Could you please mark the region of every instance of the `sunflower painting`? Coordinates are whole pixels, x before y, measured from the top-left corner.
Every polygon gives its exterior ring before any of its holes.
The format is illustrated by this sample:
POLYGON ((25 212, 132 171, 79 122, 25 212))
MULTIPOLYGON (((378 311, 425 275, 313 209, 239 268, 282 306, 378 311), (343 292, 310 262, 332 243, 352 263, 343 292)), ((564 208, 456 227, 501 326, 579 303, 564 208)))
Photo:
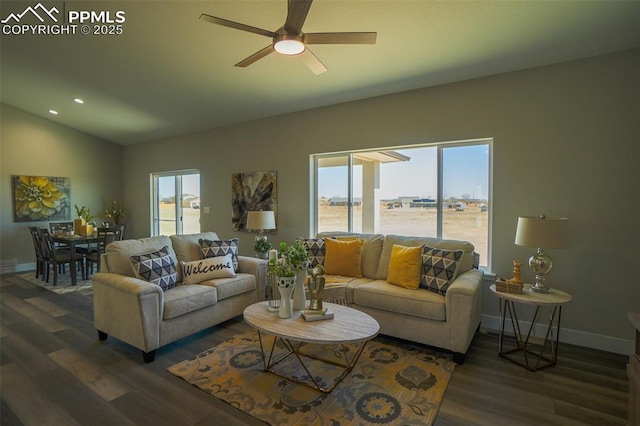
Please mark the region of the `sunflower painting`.
POLYGON ((71 218, 70 199, 70 179, 63 177, 21 176, 12 176, 13 183, 14 205, 14 218, 15 222, 26 222, 60 220, 68 220, 71 218))

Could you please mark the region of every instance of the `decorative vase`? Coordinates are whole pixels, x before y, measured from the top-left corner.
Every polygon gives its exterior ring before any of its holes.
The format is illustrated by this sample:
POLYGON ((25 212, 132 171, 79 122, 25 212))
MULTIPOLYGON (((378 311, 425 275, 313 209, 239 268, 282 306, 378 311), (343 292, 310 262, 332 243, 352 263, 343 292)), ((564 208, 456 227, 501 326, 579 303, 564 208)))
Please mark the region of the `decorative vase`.
POLYGON ((319 311, 323 309, 323 293, 325 285, 325 280, 324 276, 316 274, 314 269, 309 279, 308 284, 310 297, 309 310, 317 310, 319 311))
POLYGON ((289 318, 293 316, 293 306, 291 298, 294 287, 295 285, 296 279, 295 275, 290 277, 277 277, 278 283, 278 287, 280 294, 281 298, 279 310, 279 318, 289 318))
POLYGON ((85 221, 82 217, 77 217, 79 218, 74 219, 74 230, 76 234, 79 234, 80 233, 83 226, 85 226, 86 222, 85 221))
POLYGON ((295 287, 293 293, 293 310, 302 310, 306 309, 307 305, 306 297, 305 284, 307 274, 306 270, 303 270, 296 273, 296 282, 295 287))

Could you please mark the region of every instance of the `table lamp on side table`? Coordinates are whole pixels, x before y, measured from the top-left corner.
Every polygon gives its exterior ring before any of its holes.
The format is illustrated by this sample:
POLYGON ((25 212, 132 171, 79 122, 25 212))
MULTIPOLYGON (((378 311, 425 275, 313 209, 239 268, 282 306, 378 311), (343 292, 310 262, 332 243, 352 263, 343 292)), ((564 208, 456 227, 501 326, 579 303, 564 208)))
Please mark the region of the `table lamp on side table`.
POLYGON ((538 217, 519 217, 518 220, 515 240, 515 244, 520 246, 537 248, 536 254, 529 259, 529 265, 535 275, 535 283, 531 288, 532 291, 547 293, 552 289, 544 285, 545 277, 552 268, 553 264, 551 257, 545 253, 545 249, 550 248, 567 248, 570 246, 569 229, 569 220, 565 218, 553 218, 542 215, 538 217))
POLYGON ((247 216, 246 228, 252 230, 258 230, 258 234, 255 239, 254 248, 262 246, 267 249, 263 252, 257 252, 258 255, 266 258, 269 248, 267 244, 267 237, 263 233, 264 230, 276 229, 275 218, 274 211, 248 211, 247 216), (264 242, 264 245, 259 243, 264 242))

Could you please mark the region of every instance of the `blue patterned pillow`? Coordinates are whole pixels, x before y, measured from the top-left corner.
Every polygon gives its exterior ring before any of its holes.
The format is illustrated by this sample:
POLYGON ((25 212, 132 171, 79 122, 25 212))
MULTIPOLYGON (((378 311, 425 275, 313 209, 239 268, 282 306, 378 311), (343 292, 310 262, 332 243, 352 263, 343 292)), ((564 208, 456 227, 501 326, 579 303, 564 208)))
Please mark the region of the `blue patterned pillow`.
POLYGON ((235 272, 239 272, 238 245, 239 241, 238 237, 230 240, 219 240, 214 241, 206 239, 200 239, 199 241, 202 253, 204 258, 208 258, 220 256, 224 256, 228 254, 232 254, 232 261, 235 272))
POLYGON ((312 268, 318 265, 324 266, 324 262, 326 253, 326 248, 325 243, 323 238, 316 239, 310 238, 311 239, 298 238, 298 239, 303 247, 306 248, 309 255, 309 268, 312 268))
POLYGON ((422 274, 419 287, 427 289, 440 294, 445 295, 448 288, 455 279, 459 265, 459 261, 463 254, 463 250, 446 250, 434 248, 424 245, 422 253, 422 274))
POLYGON ((157 285, 161 287, 163 291, 173 288, 177 283, 178 278, 177 273, 176 264, 173 258, 169 253, 168 247, 166 246, 157 251, 145 254, 130 256, 130 261, 134 270, 134 274, 138 278, 157 285))

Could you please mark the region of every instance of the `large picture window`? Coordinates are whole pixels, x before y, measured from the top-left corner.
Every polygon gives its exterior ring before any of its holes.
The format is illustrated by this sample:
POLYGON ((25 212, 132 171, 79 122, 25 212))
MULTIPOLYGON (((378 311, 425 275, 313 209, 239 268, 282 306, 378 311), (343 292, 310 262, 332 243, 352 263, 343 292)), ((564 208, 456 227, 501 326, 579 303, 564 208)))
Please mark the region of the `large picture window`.
POLYGON ((481 265, 490 267, 490 254, 489 250, 491 191, 490 180, 491 154, 491 140, 484 140, 437 144, 329 154, 313 155, 315 192, 314 227, 316 232, 342 231, 435 237, 471 241, 481 257, 481 265))

